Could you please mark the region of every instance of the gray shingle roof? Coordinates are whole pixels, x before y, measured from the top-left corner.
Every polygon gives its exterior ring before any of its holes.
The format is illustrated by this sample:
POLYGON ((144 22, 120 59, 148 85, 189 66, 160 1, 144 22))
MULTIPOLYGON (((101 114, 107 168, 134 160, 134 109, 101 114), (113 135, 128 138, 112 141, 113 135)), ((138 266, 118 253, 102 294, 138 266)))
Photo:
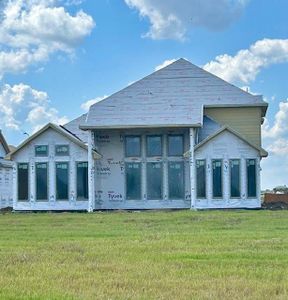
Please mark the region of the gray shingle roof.
POLYGON ((262 96, 254 96, 232 85, 204 70, 183 59, 180 59, 164 68, 163 68, 140 80, 99 102, 91 106, 87 116, 86 122, 81 123, 80 127, 84 129, 95 128, 114 128, 137 127, 145 127, 201 126, 203 119, 203 106, 263 106, 264 115, 267 104, 262 100, 262 96))

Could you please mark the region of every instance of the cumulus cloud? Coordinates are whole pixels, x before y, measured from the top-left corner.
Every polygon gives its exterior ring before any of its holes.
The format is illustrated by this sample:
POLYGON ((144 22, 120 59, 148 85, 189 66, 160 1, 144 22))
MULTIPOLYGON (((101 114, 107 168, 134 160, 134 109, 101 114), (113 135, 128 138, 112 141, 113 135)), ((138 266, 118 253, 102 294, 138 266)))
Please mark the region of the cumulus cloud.
POLYGON ((155 39, 169 39, 184 40, 188 29, 191 27, 201 27, 215 31, 223 30, 232 23, 239 18, 246 4, 247 0, 205 0, 207 1, 192 0, 125 0, 126 4, 132 9, 136 9, 142 17, 148 18, 151 24, 149 31, 143 36, 155 39))
POLYGON ((34 132, 47 123, 52 122, 59 124, 67 123, 68 119, 65 117, 61 117, 56 109, 52 105, 46 92, 36 90, 29 86, 22 83, 12 86, 8 84, 4 84, 0 90, 0 127, 18 131, 23 129, 34 132))
POLYGON ((166 60, 161 64, 155 67, 155 71, 157 71, 169 65, 177 60, 178 59, 169 59, 171 60, 166 60))
POLYGON ((95 24, 92 17, 80 10, 73 16, 66 11, 64 7, 57 4, 60 1, 46 0, 11 0, 4 2, 1 15, 0 22, 0 77, 7 72, 15 73, 25 71, 29 65, 47 60, 51 54, 60 51, 67 53, 71 53, 76 46, 87 36, 90 34, 95 24))
POLYGON ((288 98, 286 101, 282 102, 279 103, 279 109, 275 116, 275 120, 273 125, 271 127, 269 124, 268 120, 266 119, 263 125, 263 135, 264 137, 278 139, 286 135, 288 139, 288 98))
POLYGON ((266 187, 272 188, 278 185, 288 184, 287 177, 283 176, 283 174, 287 174, 288 170, 288 100, 279 103, 279 109, 275 116, 272 124, 269 124, 268 120, 266 119, 262 127, 263 139, 264 148, 268 150, 269 154, 268 159, 265 159, 262 164, 263 172, 262 176, 263 180, 263 185, 266 189, 266 187))
POLYGON ((204 69, 230 82, 247 84, 254 80, 259 72, 264 68, 274 64, 283 63, 288 62, 288 39, 264 39, 256 42, 247 49, 243 49, 237 52, 236 56, 231 56, 227 54, 219 55, 213 60, 207 63, 204 67, 204 69))
POLYGON ((95 103, 99 102, 108 97, 109 96, 105 95, 103 96, 97 97, 89 100, 81 104, 81 108, 85 111, 88 111, 91 105, 95 104, 95 103))

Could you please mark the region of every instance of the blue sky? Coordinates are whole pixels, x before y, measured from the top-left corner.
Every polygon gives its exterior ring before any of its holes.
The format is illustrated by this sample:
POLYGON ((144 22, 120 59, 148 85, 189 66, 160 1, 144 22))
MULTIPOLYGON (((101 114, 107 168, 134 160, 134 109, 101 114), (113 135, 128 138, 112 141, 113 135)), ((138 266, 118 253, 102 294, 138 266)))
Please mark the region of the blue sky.
POLYGON ((0 126, 9 144, 16 145, 26 137, 23 132, 31 133, 49 121, 64 123, 84 113, 88 103, 94 102, 153 72, 155 68, 164 62, 183 57, 200 66, 241 87, 248 87, 252 93, 262 94, 269 104, 269 108, 264 126, 263 141, 271 156, 262 163, 263 173, 262 188, 288 183, 288 87, 287 83, 288 67, 288 1, 238 0, 181 0, 101 0, 97 1, 65 0, 7 0, 0 4, 0 69, 0 126))

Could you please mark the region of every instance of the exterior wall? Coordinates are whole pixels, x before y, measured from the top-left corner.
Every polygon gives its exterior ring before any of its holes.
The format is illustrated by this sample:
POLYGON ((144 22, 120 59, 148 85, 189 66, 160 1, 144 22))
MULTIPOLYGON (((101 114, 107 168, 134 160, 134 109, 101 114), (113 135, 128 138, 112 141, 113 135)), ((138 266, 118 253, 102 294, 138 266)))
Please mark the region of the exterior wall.
POLYGON ((13 157, 14 163, 29 163, 29 201, 18 201, 17 196, 17 168, 15 165, 13 192, 14 190, 14 204, 13 206, 14 210, 87 210, 88 204, 88 200, 76 201, 76 162, 87 162, 87 150, 82 148, 60 134, 49 128, 49 129, 33 140, 26 146, 17 152, 13 157), (56 199, 56 190, 55 185, 56 181, 55 174, 55 162, 69 162, 69 201, 60 201, 56 199), (35 170, 35 162, 48 162, 48 201, 37 201, 36 197, 35 170), (35 145, 49 145, 49 152, 48 157, 35 157, 35 145), (55 156, 55 145, 59 145, 64 144, 69 145, 69 156, 55 156))
POLYGON ((13 163, 9 161, 6 161, 2 159, 0 159, 0 208, 12 207, 13 203, 13 179, 12 181, 13 175, 13 163))
POLYGON ((210 117, 220 124, 223 125, 227 125, 238 132, 254 145, 261 146, 261 108, 257 107, 244 107, 242 108, 206 108, 204 112, 208 117, 210 117))
POLYGON ((184 149, 186 152, 189 148, 189 133, 188 129, 164 129, 152 129, 150 130, 129 130, 125 131, 119 130, 113 130, 99 131, 95 132, 95 143, 97 151, 103 155, 103 159, 95 161, 95 176, 96 187, 95 191, 96 195, 94 209, 150 209, 173 208, 190 208, 191 198, 189 174, 189 161, 181 157, 173 160, 184 160, 185 184, 185 198, 180 200, 168 199, 167 193, 168 189, 167 164, 170 159, 167 155, 166 150, 167 134, 184 134, 184 149), (163 189, 163 200, 147 200, 146 195, 146 177, 145 162, 148 161, 159 161, 163 162, 163 172, 164 176, 163 189), (125 162, 134 161, 141 162, 141 170, 142 200, 129 200, 125 199, 125 162), (125 135, 141 135, 142 139, 142 158, 125 158, 124 151, 124 139, 125 135), (147 159, 144 154, 146 150, 146 135, 163 135, 163 148, 164 152, 162 157, 151 159, 147 159))
POLYGON ((223 132, 196 150, 195 155, 196 159, 206 159, 206 199, 196 199, 196 208, 200 209, 211 208, 256 208, 261 207, 260 190, 260 160, 258 151, 253 148, 239 138, 227 131, 223 132), (212 159, 222 159, 222 164, 223 192, 223 199, 213 199, 212 192, 212 159), (240 188, 241 186, 240 198, 231 198, 230 196, 229 159, 240 159, 240 188), (256 159, 257 196, 256 198, 247 198, 247 192, 246 159, 256 159))

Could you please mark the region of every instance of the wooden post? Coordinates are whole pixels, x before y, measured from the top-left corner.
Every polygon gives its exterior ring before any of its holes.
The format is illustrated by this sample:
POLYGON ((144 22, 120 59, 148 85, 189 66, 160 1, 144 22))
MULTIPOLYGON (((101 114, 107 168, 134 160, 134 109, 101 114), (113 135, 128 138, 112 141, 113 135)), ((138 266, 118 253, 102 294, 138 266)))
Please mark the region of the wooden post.
POLYGON ((88 209, 87 207, 88 212, 93 212, 94 207, 95 203, 95 163, 93 157, 93 153, 92 153, 94 146, 94 132, 90 130, 88 132, 88 190, 89 194, 88 205, 88 209))
POLYGON ((190 156, 189 160, 190 170, 190 180, 191 198, 191 207, 189 208, 193 209, 195 208, 196 198, 195 182, 196 176, 196 171, 195 156, 194 152, 195 140, 195 130, 194 128, 190 128, 189 131, 189 136, 190 140, 189 147, 190 156))

